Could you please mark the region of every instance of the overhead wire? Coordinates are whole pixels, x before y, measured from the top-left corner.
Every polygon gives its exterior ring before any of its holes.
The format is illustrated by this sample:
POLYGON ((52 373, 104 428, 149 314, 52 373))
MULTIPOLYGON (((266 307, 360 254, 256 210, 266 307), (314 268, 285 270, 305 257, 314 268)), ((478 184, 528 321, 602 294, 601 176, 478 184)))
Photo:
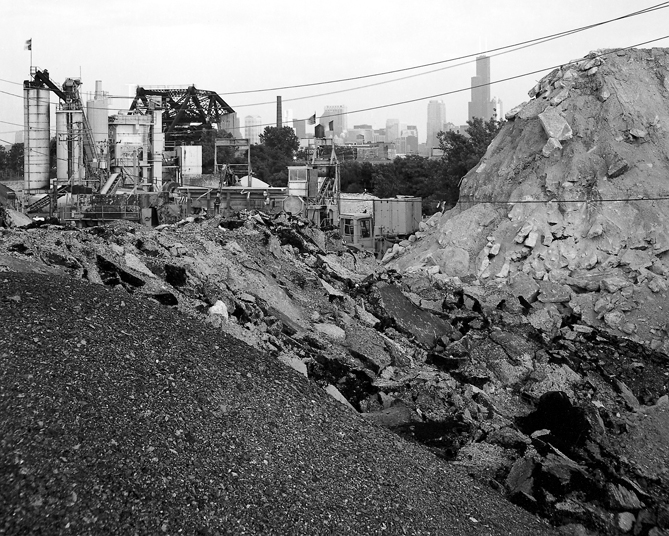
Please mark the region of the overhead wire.
POLYGON ((614 18, 573 29, 533 39, 480 52, 414 66, 371 74, 332 80, 311 83, 276 87, 232 92, 226 92, 226 95, 233 95, 281 90, 315 86, 356 80, 408 71, 454 61, 458 61, 463 59, 482 54, 487 54, 509 48, 527 44, 550 38, 555 38, 568 35, 628 18, 651 12, 669 7, 669 2, 667 1, 646 8, 614 18))
MULTIPOLYGON (((467 87, 417 98, 364 108, 338 113, 320 116, 320 119, 327 119, 337 117, 344 115, 348 115, 407 104, 468 91, 472 89, 489 86, 517 79, 555 69, 561 68, 578 63, 584 59, 580 59, 561 64, 555 65, 488 82, 476 85, 471 85, 467 87)), ((630 49, 669 38, 669 34, 661 37, 639 43, 625 47, 617 48, 596 55, 593 57, 603 57, 607 55, 630 49)), ((273 123, 255 125, 262 127, 276 125, 273 123)))
MULTIPOLYGON (((535 70, 481 84, 469 86, 449 91, 421 97, 400 101, 339 113, 324 115, 320 116, 320 119, 327 119, 341 116, 370 111, 402 105, 459 93, 473 89, 492 85, 517 79, 555 69, 564 67, 578 63, 583 60, 582 58, 565 63, 542 68, 535 70)), ((669 35, 660 37, 624 47, 616 48, 595 55, 594 57, 602 57, 622 51, 663 40, 669 38, 669 35)), ((253 125, 259 127, 274 126, 276 123, 265 123, 267 124, 253 125)), ((307 118, 301 120, 307 122, 307 118)))
MULTIPOLYGON (((311 83, 233 92, 226 92, 226 96, 316 86, 375 77, 423 68, 473 57, 482 54, 487 54, 492 57, 512 52, 547 42, 556 39, 629 18, 652 12, 669 7, 669 0, 658 4, 617 17, 580 27, 556 33, 479 52, 409 67, 353 77, 311 83)), ((434 73, 443 70, 475 62, 475 59, 470 61, 422 73, 353 88, 348 88, 326 93, 286 99, 283 101, 293 101, 324 96, 361 89, 434 73)), ((246 107, 273 104, 274 100, 269 102, 236 105, 236 107, 246 107)), ((133 96, 105 95, 111 99, 133 99, 133 96)), ((0 79, 5 82, 21 85, 21 83, 0 79)), ((1 91, 0 92, 22 98, 22 96, 1 91)))

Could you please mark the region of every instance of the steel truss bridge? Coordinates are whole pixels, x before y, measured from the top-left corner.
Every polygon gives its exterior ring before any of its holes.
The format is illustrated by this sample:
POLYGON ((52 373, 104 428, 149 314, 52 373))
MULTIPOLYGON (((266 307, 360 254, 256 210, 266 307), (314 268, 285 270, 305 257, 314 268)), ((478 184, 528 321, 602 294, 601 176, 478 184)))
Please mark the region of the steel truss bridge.
POLYGON ((195 140, 200 136, 202 130, 212 129, 214 124, 219 124, 225 115, 234 113, 234 109, 229 105, 214 91, 196 89, 194 85, 184 88, 176 88, 172 87, 160 88, 137 87, 135 97, 130 107, 131 112, 145 114, 158 106, 163 109, 163 131, 166 143, 181 143, 195 140))

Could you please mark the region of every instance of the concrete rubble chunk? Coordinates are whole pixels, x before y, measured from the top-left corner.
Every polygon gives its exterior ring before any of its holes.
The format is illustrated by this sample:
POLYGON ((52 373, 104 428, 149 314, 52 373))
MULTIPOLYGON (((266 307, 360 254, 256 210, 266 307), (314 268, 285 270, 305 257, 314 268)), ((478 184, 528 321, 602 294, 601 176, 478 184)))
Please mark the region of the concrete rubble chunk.
POLYGON ((615 386, 617 390, 625 402, 628 407, 633 410, 639 410, 640 404, 637 398, 625 383, 619 380, 615 380, 615 386))
POLYGON ((528 103, 524 102, 523 103, 513 108, 508 112, 505 115, 505 119, 509 121, 513 121, 515 119, 522 109, 522 108, 528 103))
POLYGON ((32 219, 18 211, 8 208, 0 207, 0 227, 14 228, 27 226, 33 223, 32 219))
POLYGON ((541 281, 538 283, 540 291, 538 297, 538 301, 545 303, 566 303, 570 301, 572 294, 571 289, 566 285, 564 285, 550 281, 541 281))
POLYGON ((402 332, 412 335, 421 344, 429 348, 433 346, 436 340, 455 331, 452 325, 447 321, 419 308, 408 299, 396 286, 380 283, 375 285, 374 293, 377 297, 378 302, 388 316, 394 319, 395 323, 402 332))
POLYGON ((571 140, 573 134, 572 129, 564 118, 556 108, 550 108, 538 115, 542 126, 548 138, 555 138, 559 141, 571 140))
POLYGON ((542 150, 543 156, 548 158, 557 150, 562 149, 562 145, 557 138, 553 137, 549 137, 548 141, 547 141, 542 150))
POLYGON ((208 312, 210 316, 216 315, 228 320, 228 310, 226 304, 221 300, 217 300, 215 304, 209 308, 208 312))
POLYGON ((616 515, 616 528, 620 530, 621 532, 626 533, 630 532, 633 529, 635 521, 635 517, 633 513, 629 512, 623 512, 616 515))
POLYGON ((529 275, 523 272, 516 273, 518 274, 513 275, 511 279, 510 290, 512 294, 518 297, 522 297, 526 302, 530 304, 536 301, 540 291, 540 288, 537 282, 529 275))
POLYGON ((618 511, 625 510, 632 510, 637 511, 644 507, 644 505, 639 499, 635 492, 619 484, 608 483, 606 488, 607 494, 607 500, 610 507, 618 511))
POLYGON ((532 503, 537 501, 533 498, 534 489, 534 479, 533 475, 536 465, 535 461, 530 458, 523 457, 515 461, 506 479, 505 483, 511 497, 517 499, 527 499, 532 503))
POLYGON ((527 236, 524 242, 523 243, 524 245, 530 248, 535 248, 538 242, 541 235, 539 231, 535 230, 532 230, 527 236))
POLYGON ((328 384, 324 389, 326 393, 327 393, 333 398, 339 402, 353 411, 358 412, 350 403, 341 393, 334 385, 328 384))
POLYGON ((278 359, 298 372, 304 376, 308 378, 308 373, 306 364, 300 359, 296 356, 283 353, 278 356, 278 359))
POLYGON ((569 97, 569 89, 565 88, 563 88, 551 97, 549 103, 550 101, 551 106, 556 106, 560 104, 562 102, 569 97))
POLYGON ((313 325, 314 329, 318 332, 337 341, 344 341, 346 338, 346 333, 343 329, 336 325, 328 323, 318 323, 313 325))
POLYGON ((618 157, 609 165, 607 172, 607 176, 610 178, 616 178, 626 173, 629 169, 629 164, 624 158, 618 157))
POLYGON ((600 284, 601 289, 608 291, 606 292, 614 293, 624 288, 629 287, 632 283, 626 279, 618 276, 609 276, 601 279, 600 284))
POLYGON ((527 221, 529 222, 525 222, 519 230, 514 238, 514 241, 519 244, 522 244, 525 240, 534 227, 534 223, 527 221))

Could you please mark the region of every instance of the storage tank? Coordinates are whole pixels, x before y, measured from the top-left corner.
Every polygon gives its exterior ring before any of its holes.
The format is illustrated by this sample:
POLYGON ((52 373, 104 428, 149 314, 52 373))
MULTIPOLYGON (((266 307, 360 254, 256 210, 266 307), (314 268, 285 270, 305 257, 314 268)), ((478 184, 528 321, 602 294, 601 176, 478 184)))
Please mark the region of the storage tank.
POLYGON ((68 179, 68 145, 67 140, 68 136, 67 117, 68 111, 64 110, 56 110, 56 155, 57 159, 56 164, 56 176, 59 181, 68 179))
POLYGON ((50 159, 49 154, 50 132, 50 93, 49 89, 31 87, 27 80, 24 84, 24 189, 28 191, 33 190, 47 190, 49 186, 50 159))
POLYGON ((57 159, 56 170, 56 175, 59 180, 78 179, 83 179, 85 176, 85 170, 83 164, 83 114, 81 110, 58 110, 56 113, 56 155, 57 159))
POLYGON ((87 110, 86 114, 90 125, 95 143, 100 147, 108 138, 108 118, 109 100, 102 90, 102 82, 97 80, 95 84, 95 94, 94 99, 87 101, 87 110))

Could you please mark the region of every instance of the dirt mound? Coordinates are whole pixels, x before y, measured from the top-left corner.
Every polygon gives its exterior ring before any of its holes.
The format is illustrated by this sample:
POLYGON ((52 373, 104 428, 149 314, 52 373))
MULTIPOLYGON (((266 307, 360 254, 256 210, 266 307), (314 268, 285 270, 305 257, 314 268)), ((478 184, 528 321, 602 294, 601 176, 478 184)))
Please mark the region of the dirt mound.
POLYGON ((462 179, 459 205, 442 215, 435 215, 426 225, 426 235, 388 265, 402 271, 423 269, 450 277, 475 275, 480 281, 507 284, 519 280, 548 281, 566 285, 579 299, 565 302, 589 324, 667 351, 666 324, 669 319, 660 306, 666 301, 669 266, 669 221, 665 215, 669 206, 669 48, 645 50, 597 51, 548 74, 529 92, 531 99, 507 114, 507 122, 479 164, 462 179))

